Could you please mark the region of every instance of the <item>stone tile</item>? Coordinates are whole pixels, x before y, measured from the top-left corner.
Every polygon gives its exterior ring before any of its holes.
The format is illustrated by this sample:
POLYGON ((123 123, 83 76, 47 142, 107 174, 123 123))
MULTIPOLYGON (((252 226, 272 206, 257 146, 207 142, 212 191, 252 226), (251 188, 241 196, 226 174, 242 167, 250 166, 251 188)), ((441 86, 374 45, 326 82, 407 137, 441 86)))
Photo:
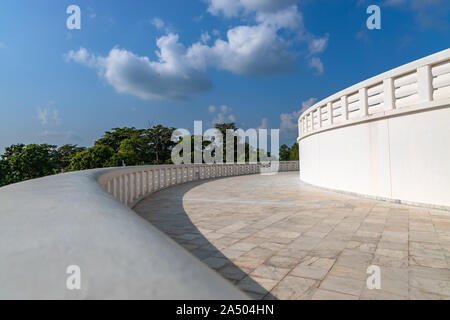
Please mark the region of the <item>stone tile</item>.
POLYGON ((253 257, 247 256, 242 256, 232 261, 237 265, 237 266, 248 269, 252 269, 252 270, 263 264, 265 262, 266 258, 253 257))
POLYGON ((450 297, 450 281, 440 280, 410 276, 409 283, 410 287, 418 289, 422 292, 426 292, 434 294, 441 296, 445 296, 450 297))
POLYGON ((331 291, 318 288, 314 293, 312 297, 312 300, 359 300, 358 296, 355 296, 347 294, 331 291))
POLYGON ((221 249, 221 254, 231 260, 237 259, 238 258, 247 252, 238 250, 227 248, 222 250, 221 249))
POLYGON ((242 251, 247 252, 256 247, 257 247, 257 245, 253 243, 247 242, 243 242, 239 241, 230 246, 229 249, 234 250, 242 251))
POLYGON ((302 278, 291 276, 287 276, 282 280, 277 285, 270 293, 277 298, 283 300, 295 300, 306 299, 311 298, 314 291, 318 283, 316 280, 302 278))
POLYGON ((351 249, 359 250, 360 251, 370 253, 374 253, 377 247, 378 246, 374 243, 370 243, 355 241, 348 241, 347 244, 346 248, 351 249))
POLYGON ((231 280, 240 280, 247 276, 251 271, 251 269, 240 268, 234 264, 230 264, 225 266, 218 270, 219 273, 224 277, 231 280))
POLYGON ((251 273, 251 276, 259 277, 267 279, 280 280, 291 270, 288 268, 284 268, 272 266, 272 265, 263 264, 259 266, 251 273))
POLYGON ((268 279, 259 277, 251 276, 246 276, 246 277, 239 281, 237 285, 241 290, 248 291, 265 295, 266 294, 279 282, 277 281, 272 279, 268 279))
POLYGON ((416 265, 425 267, 438 268, 448 268, 448 266, 447 262, 445 258, 441 259, 432 257, 420 256, 410 256, 409 259, 409 265, 416 265))
POLYGON ((358 250, 352 249, 344 249, 344 250, 337 259, 336 264, 340 265, 344 265, 352 267, 357 266, 365 265, 369 265, 370 263, 373 259, 374 255, 370 253, 364 252, 358 250))
POLYGON ((318 280, 322 280, 326 275, 333 265, 336 259, 332 259, 317 257, 310 257, 301 263, 290 272, 290 275, 305 278, 315 279, 318 280))
POLYGON ((276 178, 256 175, 197 182, 177 186, 158 192, 143 200, 135 209, 141 215, 224 277, 236 284, 241 284, 253 299, 344 299, 348 298, 375 299, 449 299, 450 268, 450 215, 446 212, 347 196, 298 185, 298 173, 280 173, 276 178), (381 266, 381 290, 370 290, 366 288, 367 267, 372 264, 381 266), (173 198, 198 199, 207 197, 210 201, 191 200, 182 202, 173 198), (261 179, 270 181, 270 188, 261 179), (229 202, 224 203, 223 199, 236 199, 229 202), (332 265, 327 265, 327 261, 335 261, 332 265), (222 200, 215 203, 214 199, 222 200))
POLYGON ((342 278, 347 278, 357 280, 366 281, 369 275, 367 273, 367 269, 369 265, 368 263, 367 265, 351 266, 341 265, 335 264, 329 272, 329 275, 342 278))
POLYGON ((348 294, 356 296, 359 296, 367 282, 358 280, 346 278, 337 277, 328 275, 322 282, 319 288, 322 289, 339 292, 341 293, 348 294))
POLYGON ((378 248, 375 253, 377 255, 385 256, 390 257, 401 260, 407 259, 408 257, 408 251, 394 250, 390 249, 378 248))
POLYGON ((230 260, 218 257, 209 257, 203 260, 203 262, 209 266, 209 267, 214 269, 218 269, 226 265, 227 264, 231 263, 230 260))
POLYGON ((397 259, 397 258, 384 255, 375 255, 374 260, 373 258, 372 264, 375 265, 387 267, 403 268, 407 268, 408 266, 408 260, 407 258, 403 259, 397 259))
POLYGON ((290 269, 294 267, 298 264, 299 264, 302 259, 297 257, 287 256, 276 255, 269 258, 270 259, 265 262, 267 265, 275 266, 274 267, 286 268, 290 269))

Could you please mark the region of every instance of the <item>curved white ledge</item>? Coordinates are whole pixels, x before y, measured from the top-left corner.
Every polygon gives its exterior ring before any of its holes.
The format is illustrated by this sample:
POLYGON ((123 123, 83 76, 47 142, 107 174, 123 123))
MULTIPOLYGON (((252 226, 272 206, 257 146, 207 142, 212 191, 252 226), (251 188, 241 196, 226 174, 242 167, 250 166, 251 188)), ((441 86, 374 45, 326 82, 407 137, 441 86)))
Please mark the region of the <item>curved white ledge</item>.
MULTIPOLYGON (((134 177, 155 172, 164 172, 164 176, 170 172, 193 168, 206 172, 212 168, 205 165, 193 166, 157 166, 99 169, 56 175, 28 181, 0 188, 0 299, 219 299, 247 299, 246 295, 187 252, 168 237, 105 191, 99 183, 115 186, 119 200, 130 206, 132 202, 158 189, 155 180, 147 179, 145 189, 142 184, 132 183, 134 177), (65 285, 69 275, 65 272, 70 265, 78 265, 81 269, 81 290, 68 290, 65 285), (124 182, 115 185, 114 179, 124 182)), ((228 172, 243 173, 242 165, 234 165, 228 172)), ((172 179, 159 187, 189 181, 172 179)), ((202 178, 209 178, 214 176, 204 174, 202 178)))
POLYGON ((299 118, 299 129, 300 177, 304 182, 329 189, 344 191, 380 199, 388 199, 406 203, 428 206, 449 210, 450 204, 450 48, 440 52, 407 64, 369 79, 337 93, 319 102, 305 111, 299 118))
POLYGON ((397 116, 414 112, 427 110, 448 105, 450 100, 450 48, 391 70, 361 82, 328 97, 315 104, 302 113, 298 120, 299 130, 298 141, 313 134, 332 129, 393 116, 397 116))

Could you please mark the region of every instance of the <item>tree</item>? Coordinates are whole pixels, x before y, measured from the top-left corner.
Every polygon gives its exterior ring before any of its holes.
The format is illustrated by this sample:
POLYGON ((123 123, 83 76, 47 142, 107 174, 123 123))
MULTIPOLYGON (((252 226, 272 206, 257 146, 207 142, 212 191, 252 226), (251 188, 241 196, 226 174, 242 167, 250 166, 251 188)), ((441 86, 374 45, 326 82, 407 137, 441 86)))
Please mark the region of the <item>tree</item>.
POLYGON ((297 160, 298 162, 299 158, 299 147, 298 143, 294 143, 292 147, 290 149, 290 153, 289 160, 293 161, 297 160))
POLYGON ((53 174, 58 173, 57 167, 56 146, 52 145, 44 144, 39 145, 33 144, 26 146, 22 144, 17 144, 6 148, 5 152, 2 156, 2 171, 6 173, 4 184, 9 184, 53 174))
POLYGON ((11 176, 10 175, 10 169, 7 161, 3 159, 0 159, 0 187, 5 185, 8 184, 7 177, 11 176))
POLYGON ((280 161, 288 161, 290 158, 290 153, 291 151, 289 147, 285 144, 283 144, 280 148, 279 157, 280 155, 280 161))
POLYGON ((165 127, 161 125, 156 126, 152 126, 146 130, 146 135, 148 139, 149 146, 151 153, 154 157, 152 163, 155 164, 167 164, 171 163, 171 152, 176 143, 171 140, 173 132, 177 129, 165 127))
POLYGON ((58 161, 58 166, 61 171, 63 171, 68 168, 73 157, 78 153, 86 150, 86 148, 71 144, 67 144, 58 148, 56 156, 58 161))
POLYGON ((298 143, 294 143, 290 148, 285 144, 283 144, 280 148, 280 161, 295 161, 299 160, 299 148, 298 143))
POLYGON ((103 137, 99 139, 95 142, 95 145, 103 145, 112 148, 115 153, 119 152, 123 140, 128 139, 138 139, 143 137, 145 133, 145 129, 137 129, 134 127, 129 128, 125 127, 123 128, 113 128, 112 131, 106 131, 103 137))
POLYGON ((70 171, 84 170, 98 168, 109 167, 111 163, 110 161, 114 154, 114 150, 110 147, 105 145, 95 145, 95 146, 84 151, 77 153, 72 159, 69 168, 70 171))

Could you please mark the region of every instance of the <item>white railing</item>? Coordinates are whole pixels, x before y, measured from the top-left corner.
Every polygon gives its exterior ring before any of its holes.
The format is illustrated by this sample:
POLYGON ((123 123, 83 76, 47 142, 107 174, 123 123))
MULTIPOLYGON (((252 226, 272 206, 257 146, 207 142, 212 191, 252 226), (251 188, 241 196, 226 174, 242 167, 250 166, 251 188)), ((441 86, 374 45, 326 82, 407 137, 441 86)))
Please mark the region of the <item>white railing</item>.
MULTIPOLYGON (((259 163, 237 163, 235 164, 204 164, 170 165, 146 166, 132 167, 112 170, 100 176, 98 180, 103 187, 118 200, 131 208, 139 201, 154 192, 175 185, 193 181, 239 175, 258 174, 272 166, 259 163)), ((285 161, 273 166, 277 171, 299 171, 299 161, 285 161)))
POLYGON ((359 83, 335 94, 317 103, 302 113, 298 121, 299 127, 299 140, 314 133, 355 123, 366 121, 396 114, 406 113, 422 109, 433 108, 441 104, 448 104, 450 100, 450 48, 399 67, 359 83))

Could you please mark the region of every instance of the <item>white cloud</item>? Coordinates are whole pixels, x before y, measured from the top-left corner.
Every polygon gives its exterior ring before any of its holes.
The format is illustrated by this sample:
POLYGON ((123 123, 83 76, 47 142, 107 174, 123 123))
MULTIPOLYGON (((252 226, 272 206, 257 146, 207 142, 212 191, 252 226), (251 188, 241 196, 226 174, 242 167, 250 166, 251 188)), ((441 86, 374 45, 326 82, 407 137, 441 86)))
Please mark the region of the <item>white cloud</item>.
POLYGON ((189 54, 197 60, 202 61, 219 69, 226 70, 240 75, 251 76, 261 76, 285 73, 295 68, 296 55, 288 51, 288 45, 282 38, 278 36, 276 29, 263 25, 257 25, 255 26, 239 26, 229 30, 227 33, 227 40, 217 39, 212 47, 198 44, 194 44, 189 50, 189 54))
POLYGON ((64 56, 67 61, 73 61, 91 68, 96 68, 101 76, 120 93, 127 93, 145 99, 184 99, 192 95, 211 89, 212 84, 206 72, 208 66, 247 76, 260 76, 278 74, 288 72, 295 67, 296 56, 289 52, 287 43, 277 35, 276 29, 263 25, 255 26, 239 26, 228 31, 227 40, 217 39, 211 47, 198 41, 186 49, 178 40, 178 35, 170 34, 161 37, 157 40, 158 52, 158 61, 152 61, 147 57, 141 57, 128 50, 117 48, 113 48, 106 57, 96 56, 90 53, 84 47, 76 51, 71 50, 64 56))
POLYGON ((205 67, 187 56, 185 47, 178 42, 178 35, 171 34, 158 38, 157 45, 160 49, 157 53, 159 59, 153 62, 147 57, 141 57, 125 49, 113 48, 106 57, 95 57, 82 48, 75 52, 71 51, 65 56, 70 60, 92 67, 96 68, 101 76, 120 93, 127 93, 143 99, 169 99, 182 100, 191 95, 209 90, 212 86, 211 82, 206 73, 205 67))
POLYGON ((241 14, 245 14, 250 13, 255 11, 260 12, 267 12, 279 10, 284 8, 294 3, 298 2, 298 0, 208 0, 208 12, 214 15, 222 15, 226 17, 233 17, 237 16, 241 14))
POLYGON ((48 109, 46 108, 42 109, 39 107, 37 111, 38 115, 38 118, 42 125, 46 125, 48 122, 48 109))
POLYGON ((302 112, 314 104, 317 100, 316 98, 310 98, 307 100, 302 102, 302 109, 291 113, 284 113, 280 115, 280 121, 281 119, 280 127, 280 131, 284 134, 289 137, 294 136, 297 134, 298 128, 298 120, 302 112))
POLYGON ((92 7, 88 6, 87 11, 88 9, 88 15, 90 19, 95 19, 97 15, 95 11, 92 7))
POLYGON ((316 74, 318 75, 323 74, 324 70, 323 64, 319 57, 312 57, 309 61, 309 66, 314 69, 316 70, 316 74))
POLYGON ((85 48, 81 48, 77 51, 71 50, 66 54, 65 53, 64 58, 68 61, 73 61, 88 67, 95 67, 99 64, 98 63, 97 57, 91 54, 85 48))
POLYGON ((160 30, 164 29, 165 25, 164 21, 161 19, 157 17, 154 17, 151 22, 158 30, 160 30))
POLYGON ((213 114, 215 114, 215 115, 211 123, 213 125, 217 124, 218 123, 225 123, 236 122, 236 118, 234 114, 233 113, 233 109, 225 105, 218 107, 212 105, 208 107, 208 111, 213 114))
POLYGON ((61 124, 61 120, 58 109, 54 109, 47 107, 43 107, 45 108, 38 107, 37 110, 37 117, 43 126, 50 125, 48 124, 55 125, 59 125, 61 124))
MULTIPOLYGON (((208 32, 202 33, 200 40, 187 47, 180 43, 178 34, 170 33, 157 39, 158 59, 154 61, 145 56, 139 56, 128 50, 114 47, 107 56, 95 56, 86 49, 72 50, 64 55, 67 61, 73 61, 94 69, 118 92, 130 94, 143 99, 184 99, 212 88, 212 84, 206 70, 210 67, 245 76, 266 76, 287 73, 295 69, 298 53, 291 51, 292 41, 282 36, 282 29, 294 34, 294 40, 306 42, 308 46, 310 66, 316 69, 317 73, 323 73, 324 68, 320 59, 312 56, 325 50, 328 42, 328 35, 320 38, 314 36, 305 30, 301 13, 291 0, 264 1, 244 0, 218 1, 210 1, 210 11, 232 13, 237 6, 238 11, 249 10, 256 12, 254 25, 241 25, 228 29, 225 39, 217 39, 210 45, 211 37, 208 32)), ((152 21, 156 28, 167 30, 166 23, 156 16, 152 21)), ((213 35, 218 35, 218 31, 212 30, 213 35)))
POLYGON ((211 37, 208 32, 203 32, 201 35, 200 40, 203 44, 207 44, 207 41, 208 43, 211 39, 211 37))
POLYGON ((327 33, 324 37, 318 38, 314 38, 309 41, 308 46, 309 51, 310 55, 321 53, 325 50, 328 44, 328 40, 329 36, 327 33))
POLYGON ((261 123, 258 127, 257 129, 267 129, 268 127, 268 119, 266 118, 262 118, 261 123))

